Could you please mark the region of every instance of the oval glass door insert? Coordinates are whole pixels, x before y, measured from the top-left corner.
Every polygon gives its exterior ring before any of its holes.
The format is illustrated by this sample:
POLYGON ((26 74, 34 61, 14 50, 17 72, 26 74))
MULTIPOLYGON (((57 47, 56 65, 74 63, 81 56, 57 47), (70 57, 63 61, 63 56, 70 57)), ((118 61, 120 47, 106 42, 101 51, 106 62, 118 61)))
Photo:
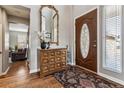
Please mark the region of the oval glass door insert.
POLYGON ((89 32, 88 25, 87 24, 83 24, 81 31, 80 42, 81 53, 84 59, 85 58, 88 56, 90 42, 89 39, 90 41, 89 32))

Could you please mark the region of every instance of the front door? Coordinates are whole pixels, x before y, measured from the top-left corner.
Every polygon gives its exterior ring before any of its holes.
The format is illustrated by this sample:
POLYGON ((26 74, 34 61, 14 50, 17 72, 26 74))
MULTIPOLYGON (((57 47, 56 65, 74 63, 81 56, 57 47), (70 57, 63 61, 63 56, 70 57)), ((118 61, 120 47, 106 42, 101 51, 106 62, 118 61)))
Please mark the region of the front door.
POLYGON ((78 65, 93 71, 97 72, 97 9, 94 10, 76 19, 76 65, 78 65))
POLYGON ((0 24, 0 75, 2 72, 2 24, 0 24))

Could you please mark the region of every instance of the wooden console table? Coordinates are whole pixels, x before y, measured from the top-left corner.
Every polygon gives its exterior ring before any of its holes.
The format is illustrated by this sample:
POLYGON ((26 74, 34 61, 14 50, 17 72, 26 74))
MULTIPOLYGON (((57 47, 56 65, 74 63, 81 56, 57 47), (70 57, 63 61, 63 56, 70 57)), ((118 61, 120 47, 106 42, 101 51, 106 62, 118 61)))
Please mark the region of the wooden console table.
POLYGON ((67 48, 56 48, 54 49, 38 49, 38 62, 40 62, 40 77, 43 77, 51 74, 64 69, 66 68, 67 58, 67 48))

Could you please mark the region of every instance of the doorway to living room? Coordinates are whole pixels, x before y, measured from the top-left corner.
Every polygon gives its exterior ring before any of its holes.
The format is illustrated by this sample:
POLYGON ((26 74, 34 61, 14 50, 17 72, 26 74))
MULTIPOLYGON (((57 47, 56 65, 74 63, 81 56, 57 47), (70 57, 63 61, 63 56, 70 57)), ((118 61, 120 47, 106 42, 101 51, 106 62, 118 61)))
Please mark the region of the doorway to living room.
POLYGON ((30 26, 30 9, 20 5, 2 5, 1 7, 6 11, 7 15, 8 24, 9 36, 9 64, 10 64, 8 72, 6 75, 7 76, 16 75, 20 75, 25 74, 30 71, 28 66, 29 62, 27 61, 29 57, 29 34, 30 28, 29 30, 30 26))
POLYGON ((18 24, 14 23, 9 23, 9 46, 10 56, 9 54, 10 58, 10 62, 12 63, 18 61, 22 61, 27 59, 27 54, 28 44, 27 39, 28 41, 28 25, 22 24, 16 23, 18 24))

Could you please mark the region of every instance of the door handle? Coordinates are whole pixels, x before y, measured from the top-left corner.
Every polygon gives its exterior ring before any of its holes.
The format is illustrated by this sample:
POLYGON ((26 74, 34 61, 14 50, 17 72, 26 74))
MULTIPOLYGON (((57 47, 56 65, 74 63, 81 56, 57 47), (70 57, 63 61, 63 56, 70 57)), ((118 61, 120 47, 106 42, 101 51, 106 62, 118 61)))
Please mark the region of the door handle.
POLYGON ((98 41, 94 40, 93 43, 96 43, 98 41))
POLYGON ((94 48, 96 48, 96 45, 93 45, 94 48))

